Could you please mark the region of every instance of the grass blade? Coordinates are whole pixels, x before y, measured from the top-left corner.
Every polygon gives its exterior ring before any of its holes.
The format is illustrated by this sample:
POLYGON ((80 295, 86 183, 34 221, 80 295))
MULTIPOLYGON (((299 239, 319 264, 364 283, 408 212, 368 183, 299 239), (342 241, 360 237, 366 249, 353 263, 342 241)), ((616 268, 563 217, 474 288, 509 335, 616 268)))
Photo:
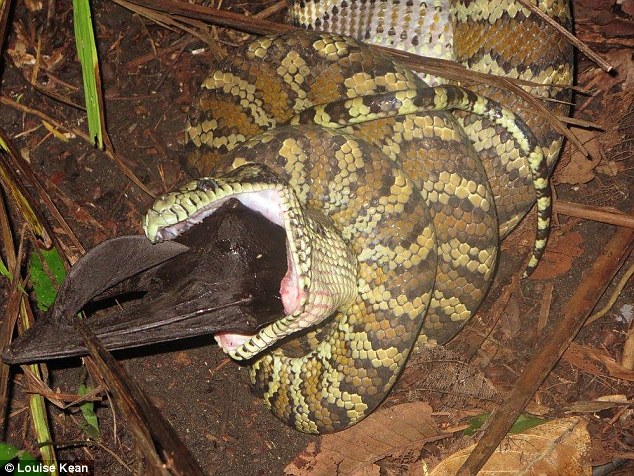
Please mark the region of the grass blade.
POLYGON ((79 59, 81 64, 85 98, 88 120, 89 135, 97 146, 102 150, 104 133, 103 125, 104 121, 101 92, 101 85, 98 59, 89 0, 73 0, 73 8, 75 39, 79 59))

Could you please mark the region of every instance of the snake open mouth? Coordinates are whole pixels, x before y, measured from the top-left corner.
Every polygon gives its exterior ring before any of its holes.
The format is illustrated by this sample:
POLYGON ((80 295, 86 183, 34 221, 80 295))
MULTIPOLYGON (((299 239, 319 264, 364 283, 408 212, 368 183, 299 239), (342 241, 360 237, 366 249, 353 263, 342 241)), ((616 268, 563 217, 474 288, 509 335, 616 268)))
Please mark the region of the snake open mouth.
MULTIPOLYGON (((174 240, 181 235, 210 216, 229 200, 236 200, 246 207, 260 214, 270 222, 283 228, 286 233, 286 248, 287 270, 279 285, 279 291, 285 314, 292 315, 302 306, 306 299, 306 294, 300 285, 299 272, 298 267, 289 246, 289 241, 293 239, 278 190, 262 190, 254 192, 245 192, 221 198, 207 206, 199 209, 184 220, 159 230, 156 235, 156 240, 174 240)), ((225 352, 231 352, 250 340, 256 334, 246 334, 222 331, 214 334, 215 340, 225 352)))

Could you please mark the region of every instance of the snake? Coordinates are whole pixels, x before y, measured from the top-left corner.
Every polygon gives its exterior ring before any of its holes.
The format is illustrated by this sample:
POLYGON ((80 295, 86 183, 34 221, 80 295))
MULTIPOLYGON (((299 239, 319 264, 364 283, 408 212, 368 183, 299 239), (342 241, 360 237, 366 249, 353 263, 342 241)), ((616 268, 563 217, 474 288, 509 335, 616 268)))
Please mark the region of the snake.
MULTIPOLYGON (((158 198, 146 213, 143 226, 150 241, 170 240, 198 223, 232 197, 285 229, 288 269, 279 286, 285 314, 253 335, 222 333, 214 336, 221 348, 235 360, 249 363, 251 384, 278 418, 300 431, 317 434, 342 430, 365 418, 387 397, 412 353, 427 346, 441 345, 453 338, 476 311, 488 289, 497 263, 499 244, 537 202, 537 235, 526 275, 534 269, 544 249, 550 224, 549 178, 563 139, 539 118, 529 112, 519 98, 487 85, 451 83, 440 78, 421 77, 366 42, 457 61, 472 70, 529 80, 528 91, 553 100, 547 106, 556 114, 566 114, 566 90, 559 88, 572 82, 571 50, 565 40, 544 25, 543 20, 514 0, 404 1, 290 1, 290 19, 305 30, 257 38, 239 49, 209 72, 187 116, 185 165, 197 178, 158 198)), ((570 27, 570 13, 565 0, 537 0, 537 6, 565 27, 570 27)))

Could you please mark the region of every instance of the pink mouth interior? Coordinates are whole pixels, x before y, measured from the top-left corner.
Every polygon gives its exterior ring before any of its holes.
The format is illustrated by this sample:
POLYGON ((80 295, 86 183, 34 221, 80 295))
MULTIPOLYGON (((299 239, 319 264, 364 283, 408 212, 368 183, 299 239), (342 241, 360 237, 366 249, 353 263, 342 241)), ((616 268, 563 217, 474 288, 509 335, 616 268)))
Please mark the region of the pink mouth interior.
POLYGON ((221 332, 214 334, 214 338, 218 345, 225 351, 232 351, 236 349, 248 341, 253 335, 236 334, 221 332))

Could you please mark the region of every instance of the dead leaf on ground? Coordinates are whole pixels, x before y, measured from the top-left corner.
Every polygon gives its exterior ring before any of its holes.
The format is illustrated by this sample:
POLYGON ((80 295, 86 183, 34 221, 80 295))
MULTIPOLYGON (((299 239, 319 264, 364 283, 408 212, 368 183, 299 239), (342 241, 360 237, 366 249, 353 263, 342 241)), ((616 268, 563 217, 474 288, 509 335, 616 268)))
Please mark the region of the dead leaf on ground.
POLYGON ((589 358, 581 345, 575 344, 573 341, 561 358, 583 372, 596 376, 605 377, 605 370, 592 359, 589 358))
POLYGON ((522 330, 522 320, 520 316, 520 304, 517 298, 517 295, 513 294, 509 299, 507 305, 504 309, 503 314, 503 318, 500 322, 500 328, 507 342, 519 334, 522 330))
MULTIPOLYGON (((32 81, 33 68, 36 66, 36 52, 38 49, 37 39, 30 34, 30 30, 21 23, 17 22, 14 25, 15 37, 8 46, 7 51, 16 67, 20 70, 24 77, 28 82, 32 81)), ((53 72, 66 61, 65 52, 67 45, 63 45, 45 54, 40 54, 38 68, 43 71, 53 72)))
POLYGON ((431 348, 423 348, 412 356, 404 372, 390 398, 400 403, 425 400, 429 401, 433 392, 442 397, 442 407, 459 409, 463 410, 478 408, 491 411, 500 403, 500 394, 493 384, 477 366, 467 361, 464 356, 443 346, 439 346, 431 348))
POLYGON ((596 167, 596 172, 606 175, 610 177, 614 177, 625 170, 626 166, 624 162, 618 162, 613 160, 609 160, 603 162, 596 167))
POLYGON ((40 0, 25 0, 24 4, 27 9, 31 12, 35 12, 40 11, 43 7, 43 2, 40 0))
MULTIPOLYGON (((380 468, 376 463, 387 458, 405 458, 413 453, 419 454, 425 443, 443 438, 447 435, 440 431, 431 415, 433 409, 425 402, 413 402, 399 405, 375 412, 358 424, 346 430, 330 435, 323 436, 318 444, 309 444, 285 469, 285 474, 294 476, 346 474, 362 475, 379 474, 380 468)), ((410 458, 412 466, 420 458, 410 458)))
POLYGON ((616 50, 605 52, 604 58, 614 67, 616 74, 610 74, 603 72, 595 72, 593 79, 598 77, 597 86, 603 91, 609 91, 619 84, 623 90, 631 88, 634 84, 634 62, 632 58, 631 52, 626 49, 618 49, 616 50))
POLYGON ((567 350, 562 357, 565 360, 574 365, 582 370, 597 376, 605 376, 607 369, 607 374, 612 377, 628 381, 634 381, 634 370, 629 370, 625 368, 603 350, 580 345, 572 342, 567 350), (601 362, 605 367, 598 365, 594 362, 601 362))
POLYGON ((547 279, 551 279, 563 275, 571 269, 574 259, 582 255, 584 250, 581 246, 583 242, 583 237, 577 232, 570 232, 555 239, 548 245, 547 249, 538 266, 530 278, 540 280, 547 279))
POLYGON ((574 402, 563 409, 567 412, 576 413, 597 413, 612 408, 624 405, 628 405, 629 403, 626 395, 609 395, 589 401, 580 401, 574 402))
POLYGON ((571 128, 576 136, 588 151, 591 156, 587 157, 577 150, 572 150, 568 163, 563 167, 559 167, 555 175, 555 179, 557 183, 564 183, 574 185, 579 185, 589 182, 595 178, 595 169, 600 163, 602 158, 601 151, 602 145, 599 140, 601 133, 594 130, 588 130, 576 128, 571 128))
POLYGON ((29 51, 29 42, 26 34, 21 24, 16 23, 15 30, 15 39, 11 43, 7 49, 7 53, 11 58, 18 69, 30 71, 36 62, 35 56, 29 51))
MULTIPOLYGON (((572 417, 552 421, 530 429, 524 433, 507 436, 478 474, 483 476, 502 474, 579 475, 591 475, 591 466, 588 461, 590 442, 590 437, 586 429, 586 422, 579 417, 572 417)), ((431 471, 430 476, 443 476, 455 474, 476 446, 472 445, 448 457, 431 471)))

